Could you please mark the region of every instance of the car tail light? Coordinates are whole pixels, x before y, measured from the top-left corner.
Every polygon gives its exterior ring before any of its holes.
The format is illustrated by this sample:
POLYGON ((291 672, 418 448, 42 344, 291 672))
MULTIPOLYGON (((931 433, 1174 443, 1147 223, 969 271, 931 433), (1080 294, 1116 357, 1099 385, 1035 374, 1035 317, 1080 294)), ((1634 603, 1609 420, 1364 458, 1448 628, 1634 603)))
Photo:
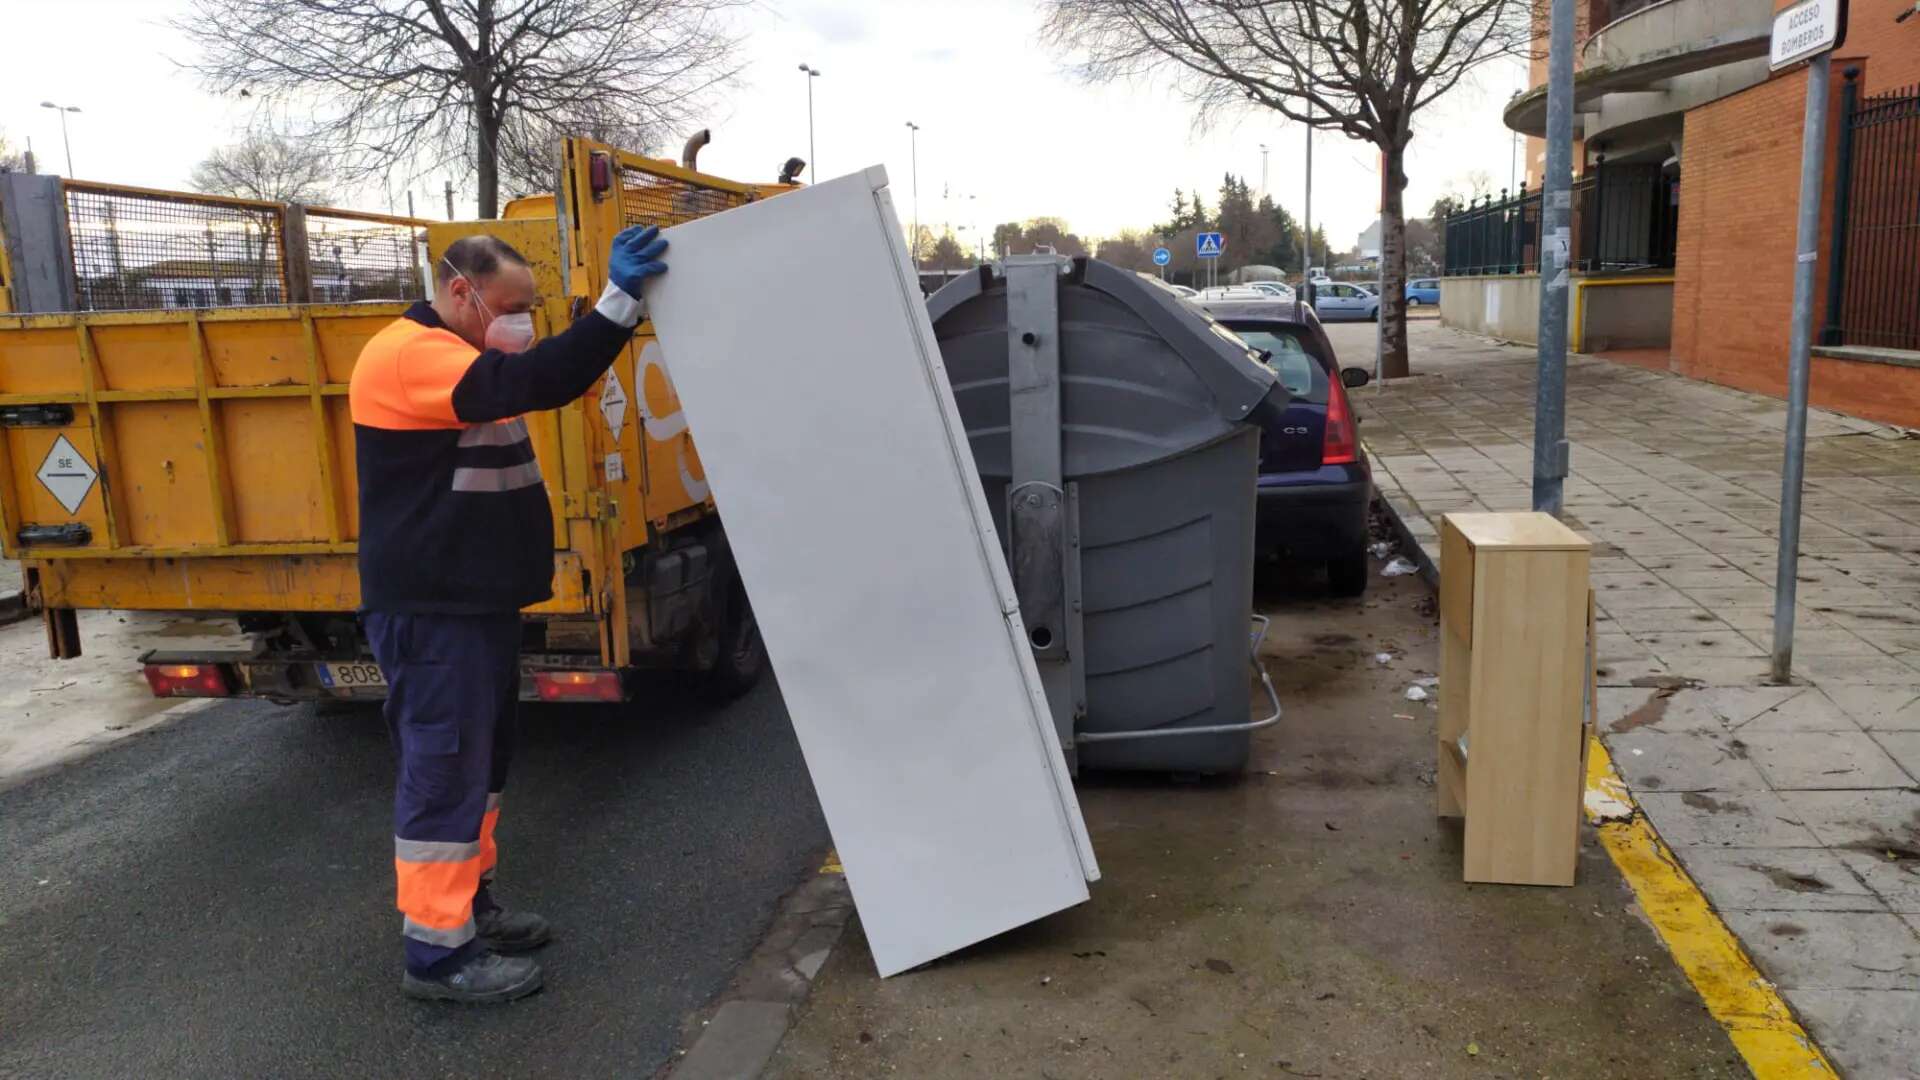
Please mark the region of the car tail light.
POLYGON ((225 673, 219 665, 207 664, 145 664, 144 674, 155 697, 226 697, 230 692, 225 673))
POLYGON ((1344 386, 1336 376, 1330 382, 1321 464, 1357 463, 1357 431, 1344 386))
POLYGON ((548 702, 619 702, 624 699, 619 673, 611 671, 547 671, 534 673, 536 689, 540 700, 548 702))

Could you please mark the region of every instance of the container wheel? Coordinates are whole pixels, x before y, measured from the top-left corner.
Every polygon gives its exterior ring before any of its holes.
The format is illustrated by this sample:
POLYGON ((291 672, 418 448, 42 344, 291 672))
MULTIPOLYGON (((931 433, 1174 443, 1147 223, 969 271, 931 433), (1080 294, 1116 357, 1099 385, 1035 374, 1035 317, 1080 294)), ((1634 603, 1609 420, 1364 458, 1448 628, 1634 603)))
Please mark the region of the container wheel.
POLYGON ((1327 562, 1327 571, 1332 593, 1344 597, 1356 597, 1363 594, 1368 583, 1369 567, 1367 555, 1363 548, 1332 558, 1327 562))

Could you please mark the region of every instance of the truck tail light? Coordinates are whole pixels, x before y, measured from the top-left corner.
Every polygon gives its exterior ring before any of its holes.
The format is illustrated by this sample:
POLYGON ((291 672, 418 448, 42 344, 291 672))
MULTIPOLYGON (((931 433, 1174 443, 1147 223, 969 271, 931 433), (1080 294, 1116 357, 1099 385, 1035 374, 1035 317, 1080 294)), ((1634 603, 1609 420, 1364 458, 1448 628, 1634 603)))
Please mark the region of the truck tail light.
POLYGON ((145 665, 144 674, 155 697, 229 697, 230 691, 225 673, 219 665, 162 663, 145 665))
POLYGON ((1330 381, 1321 464, 1357 463, 1357 430, 1344 387, 1337 376, 1330 381))
POLYGON ((611 671, 544 671, 533 674, 539 699, 546 702, 621 702, 624 698, 619 672, 611 671))

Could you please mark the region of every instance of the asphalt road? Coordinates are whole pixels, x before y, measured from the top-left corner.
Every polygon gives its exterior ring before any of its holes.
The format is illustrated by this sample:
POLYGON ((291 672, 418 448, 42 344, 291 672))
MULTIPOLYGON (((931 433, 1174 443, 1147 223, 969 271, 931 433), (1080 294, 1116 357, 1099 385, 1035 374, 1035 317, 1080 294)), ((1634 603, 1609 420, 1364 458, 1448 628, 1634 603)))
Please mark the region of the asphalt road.
POLYGON ((770 679, 743 700, 719 710, 680 700, 646 709, 528 708, 501 824, 500 896, 553 919, 558 940, 543 952, 547 989, 513 1006, 485 1009, 413 1002, 399 996, 399 916, 392 909, 390 750, 378 714, 224 702, 0 793, 0 1077, 527 1076, 647 1076, 672 1053, 683 1018, 719 990, 758 940, 780 897, 819 865, 828 837, 777 690, 770 679))

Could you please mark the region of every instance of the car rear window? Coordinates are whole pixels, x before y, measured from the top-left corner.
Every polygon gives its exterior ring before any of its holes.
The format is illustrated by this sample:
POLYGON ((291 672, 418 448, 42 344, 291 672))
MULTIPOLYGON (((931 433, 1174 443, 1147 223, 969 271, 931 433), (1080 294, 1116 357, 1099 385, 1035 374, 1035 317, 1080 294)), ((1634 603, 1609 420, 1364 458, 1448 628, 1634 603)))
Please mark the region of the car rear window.
POLYGON ((1293 399, 1324 405, 1328 399, 1327 375, 1319 362, 1306 349, 1300 338, 1286 328, 1237 329, 1236 334, 1256 351, 1268 353, 1265 361, 1275 372, 1293 399))

